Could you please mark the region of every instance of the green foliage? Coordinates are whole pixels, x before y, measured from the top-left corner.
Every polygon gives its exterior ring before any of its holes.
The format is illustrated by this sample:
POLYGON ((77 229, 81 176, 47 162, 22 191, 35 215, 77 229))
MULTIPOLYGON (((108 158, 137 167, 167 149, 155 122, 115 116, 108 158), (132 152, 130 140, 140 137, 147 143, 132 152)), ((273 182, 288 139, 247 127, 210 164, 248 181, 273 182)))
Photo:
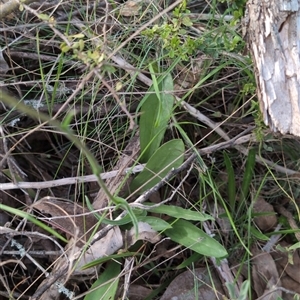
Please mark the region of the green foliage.
POLYGON ((82 61, 85 64, 91 67, 95 66, 102 62, 105 58, 105 56, 101 49, 100 44, 98 47, 92 46, 92 49, 90 43, 87 43, 87 39, 84 34, 80 33, 78 34, 66 36, 67 41, 69 42, 62 42, 60 46, 61 51, 64 53, 72 53, 72 58, 78 60, 82 61))
POLYGON ((149 207, 147 210, 148 211, 159 214, 165 214, 172 217, 177 218, 181 218, 187 220, 200 221, 215 220, 211 216, 197 211, 194 211, 175 206, 169 205, 161 205, 157 207, 151 207, 151 203, 148 203, 149 207))
POLYGON ((167 229, 171 229, 172 227, 169 223, 160 218, 149 216, 144 216, 146 217, 141 217, 137 219, 141 222, 143 222, 148 223, 152 228, 153 229, 158 232, 162 232, 167 229))
POLYGON ((141 108, 141 115, 139 124, 140 126, 140 144, 141 148, 142 156, 140 160, 146 163, 158 148, 164 136, 170 118, 173 110, 174 100, 174 96, 167 92, 173 90, 173 81, 171 75, 169 74, 162 79, 159 83, 153 73, 152 77, 153 81, 153 90, 156 92, 146 96, 146 98, 142 100, 143 104, 141 108))
POLYGON ((168 142, 161 146, 151 157, 147 163, 143 171, 136 176, 133 180, 130 186, 130 189, 132 192, 137 190, 141 193, 149 189, 159 182, 162 178, 166 176, 169 171, 174 168, 178 168, 182 164, 184 160, 184 145, 183 141, 179 139, 175 139, 168 142))
POLYGON ((232 162, 227 153, 224 150, 223 155, 225 164, 228 178, 227 188, 227 192, 229 204, 232 212, 235 211, 236 207, 237 197, 239 198, 239 203, 244 204, 247 199, 249 193, 251 182, 253 178, 256 154, 255 149, 250 149, 247 158, 246 165, 243 177, 242 184, 237 196, 237 192, 235 174, 232 162))
POLYGON ((156 25, 143 31, 142 34, 150 40, 157 39, 162 41, 162 46, 165 51, 167 56, 171 58, 180 57, 184 61, 189 60, 190 57, 195 51, 197 49, 199 40, 190 38, 189 36, 185 36, 187 32, 185 28, 194 25, 188 15, 190 11, 186 9, 186 0, 185 0, 172 12, 173 16, 169 22, 165 22, 161 25, 156 25))
POLYGON ((254 168, 256 161, 256 152, 253 148, 249 150, 247 159, 246 163, 246 167, 244 173, 242 184, 241 193, 241 197, 242 203, 245 202, 248 196, 250 188, 250 186, 254 173, 254 168))
POLYGON ((230 295, 230 299, 233 300, 244 300, 248 299, 248 295, 250 287, 250 282, 249 280, 245 280, 242 284, 241 289, 240 287, 240 292, 238 296, 239 297, 236 297, 235 292, 235 288, 236 284, 234 283, 230 283, 226 282, 226 286, 228 291, 230 295))
POLYGON ((91 288, 92 292, 91 290, 85 297, 84 300, 97 300, 95 299, 108 300, 115 299, 115 297, 117 290, 119 282, 119 278, 118 277, 120 274, 121 268, 121 264, 116 261, 112 260, 107 263, 105 270, 101 274, 98 279, 94 282, 91 288))
MULTIPOLYGON (((234 18, 231 23, 231 25, 235 26, 243 17, 245 13, 246 6, 247 0, 232 0, 230 1, 229 2, 229 9, 230 13, 234 16, 234 18)), ((222 2, 224 1, 219 1, 222 2)), ((223 0, 225 1, 227 0, 223 0)))
POLYGON ((255 125, 255 127, 254 132, 258 141, 263 141, 265 136, 263 132, 263 131, 266 127, 263 120, 263 115, 260 109, 259 103, 256 101, 251 100, 251 108, 253 111, 252 115, 253 115, 256 127, 255 125))
POLYGON ((198 228, 198 227, 187 221, 182 219, 177 219, 179 220, 174 220, 171 224, 173 229, 167 229, 164 233, 168 236, 174 241, 200 254, 213 257, 220 258, 226 256, 227 252, 223 246, 214 239, 209 236, 202 230, 198 228))
POLYGON ((94 267, 109 261, 118 259, 123 258, 135 256, 139 256, 141 254, 134 252, 119 252, 121 253, 114 254, 97 259, 87 264, 82 267, 82 270, 85 270, 89 268, 94 267))

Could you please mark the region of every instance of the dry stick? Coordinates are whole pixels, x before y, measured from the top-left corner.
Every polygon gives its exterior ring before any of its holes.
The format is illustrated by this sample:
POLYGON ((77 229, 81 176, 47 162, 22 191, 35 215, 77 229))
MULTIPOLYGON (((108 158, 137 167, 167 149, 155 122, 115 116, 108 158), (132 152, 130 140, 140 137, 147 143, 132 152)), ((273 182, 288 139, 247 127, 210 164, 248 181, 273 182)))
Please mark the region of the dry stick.
MULTIPOLYGON (((20 6, 20 2, 17 0, 10 0, 5 3, 0 5, 0 20, 7 16, 15 10, 20 6)), ((36 2, 36 0, 23 0, 23 2, 21 3, 28 4, 29 4, 33 2, 36 2)))
MULTIPOLYGON (((81 183, 92 182, 97 182, 97 176, 93 174, 94 175, 79 176, 60 179, 42 182, 26 182, 10 183, 6 183, 0 184, 0 190, 23 189, 33 188, 34 189, 40 189, 51 188, 59 186, 75 184, 81 183)), ((144 165, 139 165, 132 168, 127 168, 124 173, 139 173, 144 169, 144 165)), ((102 179, 107 179, 115 177, 118 174, 119 170, 107 172, 100 175, 102 179)))
MULTIPOLYGON (((13 183, 4 183, 0 184, 0 190, 22 189, 26 189, 30 188, 35 189, 40 189, 51 188, 59 186, 81 183, 94 182, 98 181, 95 175, 87 175, 83 176, 72 177, 60 179, 41 182, 18 182, 17 184, 13 183)), ((245 143, 256 139, 252 133, 247 135, 243 136, 238 135, 234 139, 206 147, 198 150, 198 152, 202 155, 210 154, 218 150, 224 149, 245 143)), ((145 165, 144 164, 133 167, 125 169, 124 173, 131 173, 133 174, 141 172, 144 169, 145 165)), ((109 179, 114 177, 118 174, 119 170, 109 171, 100 175, 102 179, 109 179)), ((183 163, 188 165, 198 156, 194 154, 191 156, 183 163)), ((293 174, 296 174, 297 172, 286 168, 286 172, 293 174)), ((247 131, 251 129, 250 127, 247 131)))
MULTIPOLYGON (((215 257, 210 257, 210 259, 218 273, 222 283, 225 283, 234 284, 235 296, 237 297, 239 296, 240 286, 238 286, 238 282, 237 280, 235 285, 235 280, 231 271, 229 267, 228 262, 226 258, 219 261, 218 263, 215 257)), ((204 231, 210 236, 212 235, 212 234, 211 230, 207 222, 203 222, 204 231)), ((232 296, 228 294, 227 296, 232 296)), ((226 286, 227 290, 229 289, 226 286)))

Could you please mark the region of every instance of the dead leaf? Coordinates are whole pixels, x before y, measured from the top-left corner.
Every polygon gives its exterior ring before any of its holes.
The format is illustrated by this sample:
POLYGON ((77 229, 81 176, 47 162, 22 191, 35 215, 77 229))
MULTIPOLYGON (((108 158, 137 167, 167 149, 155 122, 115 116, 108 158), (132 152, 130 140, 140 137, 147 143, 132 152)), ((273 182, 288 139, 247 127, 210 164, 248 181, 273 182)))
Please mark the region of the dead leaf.
POLYGON ((258 227, 263 231, 261 232, 266 232, 275 227, 278 222, 276 214, 272 205, 265 201, 263 197, 259 197, 256 201, 253 206, 253 212, 256 213, 268 213, 268 215, 264 215, 258 216, 254 218, 254 221, 258 227), (274 213, 270 216, 269 213, 274 213))
POLYGON ((142 222, 138 222, 138 235, 136 238, 135 233, 135 228, 133 227, 127 232, 126 236, 127 244, 126 242, 127 247, 129 247, 133 245, 139 240, 143 240, 147 241, 151 243, 157 243, 161 238, 158 232, 153 229, 152 228, 148 223, 142 222))
POLYGON ((36 209, 44 214, 52 216, 50 217, 48 222, 54 227, 61 230, 71 236, 81 240, 81 244, 85 244, 86 241, 89 237, 89 232, 91 233, 92 229, 97 222, 97 220, 91 212, 77 203, 70 201, 57 199, 50 197, 45 197, 33 204, 32 208, 36 209))
POLYGON ((84 270, 81 269, 83 266, 97 259, 99 259, 105 256, 108 256, 117 252, 122 249, 124 244, 122 235, 121 231, 119 227, 115 227, 108 231, 107 235, 102 238, 89 247, 89 248, 79 260, 77 260, 79 257, 80 251, 71 258, 69 259, 76 261, 76 269, 73 274, 73 275, 77 274, 86 275, 95 273, 95 269, 91 268, 84 270))
POLYGON ((139 15, 139 12, 141 8, 141 4, 142 4, 141 0, 129 0, 121 7, 120 11, 120 15, 124 16, 125 17, 129 17, 139 15))
POLYGON ((267 295, 261 299, 268 300, 275 300, 283 295, 281 291, 272 291, 274 285, 279 286, 281 285, 278 272, 274 261, 272 257, 269 253, 264 252, 260 250, 254 246, 251 250, 254 256, 252 260, 252 277, 254 289, 258 297, 265 295, 267 295))
POLYGON ((161 300, 170 300, 174 299, 179 300, 197 300, 195 299, 207 300, 224 299, 225 294, 218 276, 217 275, 214 270, 210 270, 210 272, 205 268, 198 268, 192 271, 190 270, 186 271, 175 278, 169 286, 161 298, 161 300), (196 285, 198 287, 198 291, 195 290, 196 285))
POLYGON ((143 300, 147 298, 150 294, 152 291, 151 289, 144 287, 140 285, 135 284, 131 284, 128 291, 128 299, 133 300, 143 300))
MULTIPOLYGON (((273 258, 276 263, 279 274, 282 276, 282 286, 287 289, 295 292, 300 294, 300 258, 299 249, 295 250, 292 256, 292 260, 293 264, 289 263, 288 253, 283 253, 285 252, 278 251, 271 253, 271 254, 273 258)), ((282 247, 286 247, 290 246, 289 244, 281 240, 280 245, 282 247)))

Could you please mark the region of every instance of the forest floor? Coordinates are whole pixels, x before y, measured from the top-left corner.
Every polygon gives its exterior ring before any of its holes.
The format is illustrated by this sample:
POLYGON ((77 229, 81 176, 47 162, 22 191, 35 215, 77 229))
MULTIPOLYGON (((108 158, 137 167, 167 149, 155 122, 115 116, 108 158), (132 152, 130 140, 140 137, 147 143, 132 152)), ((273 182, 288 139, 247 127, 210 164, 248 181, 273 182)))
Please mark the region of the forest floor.
POLYGON ((255 80, 250 57, 242 35, 242 18, 245 7, 244 1, 228 1, 229 5, 216 1, 195 0, 191 1, 136 0, 120 1, 22 1, 4 0, 0 5, 0 116, 0 299, 98 299, 161 300, 182 299, 300 299, 300 232, 299 225, 300 187, 299 182, 300 142, 295 137, 273 133, 263 124, 255 89, 255 80))

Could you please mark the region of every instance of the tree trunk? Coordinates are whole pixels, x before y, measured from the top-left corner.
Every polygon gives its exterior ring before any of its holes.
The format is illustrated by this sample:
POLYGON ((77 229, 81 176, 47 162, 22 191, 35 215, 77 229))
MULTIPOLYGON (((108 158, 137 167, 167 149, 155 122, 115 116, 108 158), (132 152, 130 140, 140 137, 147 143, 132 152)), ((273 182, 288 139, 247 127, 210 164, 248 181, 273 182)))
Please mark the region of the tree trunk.
POLYGON ((289 133, 300 137, 300 0, 249 0, 247 4, 248 14, 245 18, 246 39, 254 62, 258 97, 264 117, 265 124, 270 126, 274 131, 280 131, 282 134, 289 133))

